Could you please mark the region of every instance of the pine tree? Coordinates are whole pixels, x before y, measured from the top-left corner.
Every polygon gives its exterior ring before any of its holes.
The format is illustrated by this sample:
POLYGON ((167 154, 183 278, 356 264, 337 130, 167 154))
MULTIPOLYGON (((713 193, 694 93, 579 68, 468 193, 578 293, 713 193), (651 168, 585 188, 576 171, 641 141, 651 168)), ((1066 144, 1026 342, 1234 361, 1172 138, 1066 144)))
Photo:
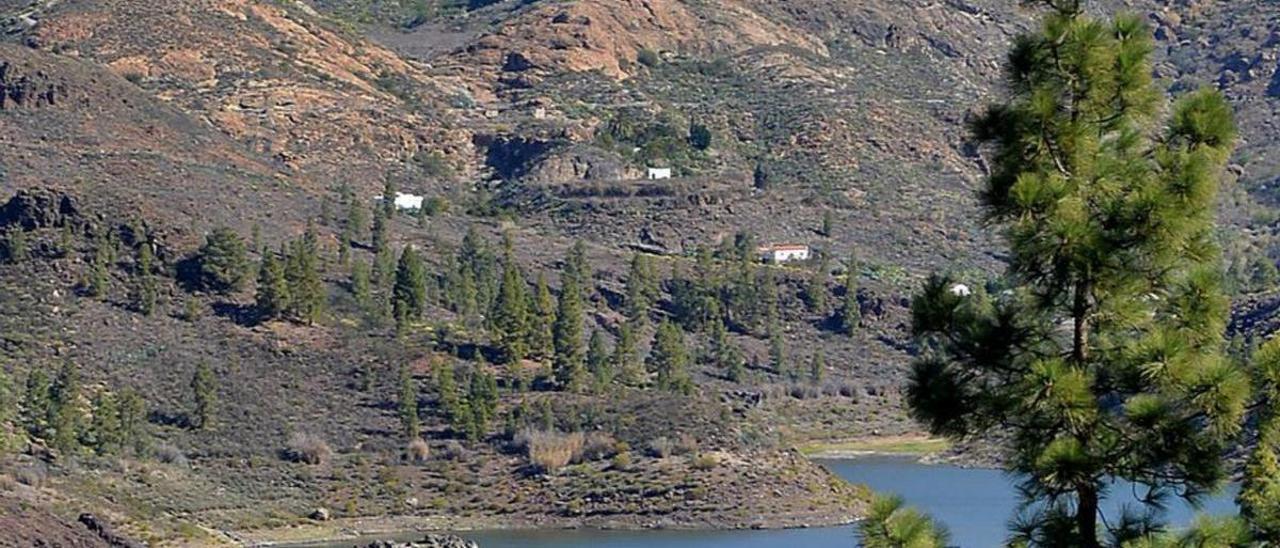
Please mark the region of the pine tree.
POLYGON ((375 254, 379 254, 389 250, 390 246, 390 221, 388 215, 382 207, 377 207, 374 212, 371 233, 371 241, 375 254))
POLYGON ((794 379, 796 374, 788 368, 788 363, 786 355, 786 351, 785 342, 781 334, 781 330, 774 330, 769 338, 769 348, 770 364, 776 374, 782 377, 794 379))
POLYGON ((57 377, 51 388, 48 423, 50 432, 49 441, 51 446, 64 453, 72 453, 79 449, 83 426, 83 410, 81 406, 81 396, 78 369, 74 363, 66 360, 61 368, 57 377))
POLYGON ((471 419, 468 431, 468 439, 475 441, 481 439, 487 432, 497 409, 498 401, 498 394, 496 380, 493 375, 484 370, 483 367, 477 367, 471 376, 467 399, 467 407, 471 414, 471 419))
POLYGON ((119 404, 114 395, 105 391, 99 393, 94 399, 92 417, 89 429, 89 445, 100 455, 115 454, 123 449, 124 443, 119 404))
POLYGON ((393 218, 397 210, 396 201, 398 190, 396 183, 392 180, 387 180, 384 184, 384 188, 380 205, 381 205, 383 216, 387 219, 393 218))
POLYGON ((367 311, 372 303, 372 291, 370 277, 370 267, 363 261, 356 261, 352 267, 350 278, 351 289, 353 297, 358 306, 367 311))
POLYGON ((588 342, 586 358, 587 369, 591 374, 597 387, 607 386, 612 380, 614 373, 611 361, 611 356, 603 335, 600 330, 594 329, 588 342))
POLYGON ((28 260, 30 256, 29 247, 25 230, 20 225, 5 232, 5 239, 4 248, 6 261, 10 264, 16 264, 28 260))
POLYGON ((348 207, 347 218, 343 228, 341 246, 345 248, 354 245, 360 241, 368 228, 368 214, 366 208, 367 206, 357 199, 353 198, 348 201, 348 207))
POLYGON ((943 548, 949 545, 949 534, 946 529, 918 510, 905 506, 902 499, 896 496, 889 497, 877 496, 873 498, 867 517, 858 525, 860 545, 866 548, 943 548))
POLYGON ((396 271, 392 302, 394 316, 398 326, 402 327, 409 322, 420 317, 425 310, 427 303, 426 287, 427 279, 425 268, 413 246, 409 245, 402 250, 396 271))
POLYGON ((827 288, 828 266, 825 260, 819 261, 819 265, 811 272, 810 278, 804 290, 804 298, 810 312, 821 314, 825 314, 827 309, 827 298, 828 290, 827 288))
POLYGON ((772 336, 779 328, 779 298, 777 285, 772 266, 763 266, 758 272, 756 284, 757 290, 756 295, 759 299, 758 306, 759 316, 758 321, 762 321, 766 333, 772 336))
POLYGON ((1272 542, 1280 541, 1280 339, 1272 338, 1256 352, 1252 362, 1257 375, 1259 399, 1262 404, 1259 419, 1257 441, 1246 464, 1241 490, 1237 496, 1242 515, 1257 538, 1272 542))
POLYGON ((529 303, 527 292, 527 284, 512 252, 508 248, 504 258, 504 270, 496 301, 491 315, 497 346, 505 363, 511 364, 518 363, 523 360, 528 351, 529 331, 530 320, 527 307, 529 303))
POLYGON ((655 374, 658 389, 689 394, 692 390, 692 383, 687 372, 690 360, 683 332, 676 324, 664 320, 658 327, 648 361, 648 368, 655 374))
POLYGON ((126 450, 141 451, 145 446, 143 429, 146 422, 146 404, 142 397, 135 391, 131 389, 124 389, 119 396, 119 410, 120 438, 122 445, 126 450))
POLYGON ((289 244, 285 267, 285 277, 288 283, 288 293, 291 312, 301 320, 309 324, 317 323, 323 314, 327 295, 320 270, 319 246, 318 237, 310 224, 303 235, 289 244))
POLYGON ((192 426, 199 430, 208 430, 214 426, 214 416, 216 412, 217 400, 217 380, 211 368, 204 361, 197 366, 190 383, 193 405, 190 419, 192 426))
POLYGON ((36 366, 31 369, 27 376, 22 406, 23 411, 22 421, 28 434, 33 437, 43 438, 48 436, 50 425, 49 419, 53 414, 52 383, 48 375, 43 368, 36 366))
POLYGON ((562 276, 567 279, 572 277, 576 286, 583 294, 584 301, 590 293, 593 282, 593 273, 586 257, 586 248, 584 240, 578 239, 568 251, 564 260, 564 265, 562 276))
POLYGON ((809 380, 814 384, 820 383, 823 379, 825 372, 825 359, 821 351, 816 351, 811 360, 809 371, 809 380))
POLYGON ((849 275, 849 283, 846 284, 845 293, 839 312, 839 325, 841 333, 850 336, 854 335, 861 321, 861 305, 857 297, 857 292, 852 283, 852 272, 849 275))
POLYGON ((159 292, 154 274, 154 256, 151 243, 145 240, 140 243, 135 261, 135 267, 133 271, 133 302, 135 309, 147 316, 151 315, 156 307, 159 292))
POLYGON ((626 316, 628 320, 638 325, 642 325, 648 318, 649 311, 658 296, 657 284, 648 257, 638 252, 633 255, 626 279, 626 316))
POLYGON ((21 438, 21 427, 19 413, 20 400, 11 378, 0 368, 0 457, 16 449, 21 438))
POLYGON ((265 319, 276 319, 282 317, 290 304, 289 284, 286 275, 284 265, 276 258, 276 254, 272 252, 265 252, 260 265, 255 301, 258 314, 265 319))
POLYGON ((585 353, 583 346, 583 316, 582 293, 577 284, 577 277, 565 276, 560 295, 553 332, 554 344, 554 365, 555 377, 560 386, 567 390, 577 390, 583 382, 585 353))
POLYGON ((620 381, 624 384, 632 386, 638 386, 642 384, 644 371, 637 359, 637 327, 629 320, 622 325, 614 350, 613 356, 611 357, 613 368, 619 376, 620 381))
POLYGON ((402 365, 399 374, 398 414, 401 422, 402 432, 407 440, 415 440, 419 438, 420 432, 420 422, 418 404, 418 388, 409 365, 402 365))
POLYGON ((528 348, 532 355, 542 359, 551 358, 554 354, 554 329, 556 314, 557 302, 549 287, 543 274, 539 272, 535 286, 535 291, 531 296, 532 304, 527 308, 533 312, 528 318, 530 324, 528 330, 529 339, 528 348))
POLYGON ((230 228, 218 227, 206 236, 206 242, 198 253, 201 283, 205 288, 225 294, 236 292, 242 289, 247 279, 249 266, 246 247, 242 238, 230 228))
MULTIPOLYGON (((1161 89, 1152 82, 1150 29, 1136 16, 1101 22, 1083 14, 1079 1, 1044 0, 1051 10, 1039 30, 1016 39, 1006 68, 1012 98, 975 120, 976 139, 990 145, 993 168, 982 196, 984 218, 1000 229, 1009 247, 1006 277, 1011 293, 998 299, 954 294, 949 277, 933 276, 912 303, 912 328, 925 351, 913 368, 907 399, 915 415, 937 433, 959 437, 998 431, 1008 440, 1009 470, 1018 477, 1028 503, 1045 509, 1028 517, 1010 542, 1018 545, 1049 533, 1058 545, 1098 548, 1100 500, 1113 479, 1141 482, 1158 491, 1197 495, 1213 488, 1224 475, 1222 452, 1240 430, 1249 378, 1221 355, 1228 303, 1219 289, 1220 254, 1213 242, 1213 215, 1219 178, 1236 138, 1229 104, 1215 91, 1194 92, 1176 103, 1167 122, 1156 117, 1164 111, 1161 89)), ((1144 509, 1158 514, 1163 506, 1155 502, 1144 509)))
POLYGON ((730 340, 728 331, 722 320, 717 320, 713 325, 711 333, 711 356, 717 369, 723 370, 728 379, 735 382, 742 381, 744 374, 745 361, 740 349, 730 340))
POLYGON ((820 234, 825 237, 831 237, 833 229, 833 216, 831 210, 824 210, 822 216, 820 234))

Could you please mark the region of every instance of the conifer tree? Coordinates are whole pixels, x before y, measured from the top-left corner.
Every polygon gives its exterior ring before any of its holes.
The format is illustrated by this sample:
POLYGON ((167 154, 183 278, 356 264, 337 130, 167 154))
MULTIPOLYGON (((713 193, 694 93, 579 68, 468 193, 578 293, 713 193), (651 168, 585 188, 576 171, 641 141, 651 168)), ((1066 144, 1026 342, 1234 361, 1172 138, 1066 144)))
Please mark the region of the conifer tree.
POLYGON ((385 251, 389 251, 390 245, 390 237, 389 216, 382 207, 377 207, 374 211, 371 232, 371 242, 375 254, 380 254, 385 251))
POLYGON ((133 295, 134 307, 143 314, 149 316, 154 312, 158 298, 158 289, 156 279, 154 275, 154 256, 151 243, 144 240, 139 246, 133 272, 133 295))
POLYGON ((255 300, 258 314, 265 319, 276 319, 282 317, 290 304, 289 286, 284 267, 273 252, 266 252, 262 258, 259 270, 257 289, 255 300))
POLYGON ((323 314, 326 297, 325 289, 320 270, 319 246, 318 237, 313 227, 309 225, 302 237, 290 243, 285 266, 285 276, 288 283, 288 294, 292 313, 308 324, 315 324, 323 314))
POLYGON ((778 376, 788 378, 794 378, 797 374, 788 368, 785 343, 780 330, 774 330, 769 338, 769 350, 770 364, 778 376))
POLYGON ((425 310, 427 303, 426 285, 427 279, 425 268, 413 246, 409 245, 402 250, 396 271, 392 302, 394 316, 399 327, 406 323, 420 317, 425 310))
POLYGON ((711 337, 711 356, 717 369, 723 370, 728 379, 735 382, 741 381, 744 375, 745 360, 740 349, 730 340, 728 331, 723 321, 718 319, 712 326, 711 337))
POLYGON ((903 500, 896 496, 877 496, 873 498, 867 517, 858 524, 860 545, 866 548, 944 548, 948 546, 950 536, 946 529, 918 510, 905 506, 903 500))
POLYGON ((857 291, 853 286, 853 274, 849 273, 849 281, 846 285, 844 297, 840 307, 838 319, 840 332, 848 336, 854 336, 861 321, 861 305, 857 297, 857 291))
POLYGON ((623 384, 634 386, 642 384, 644 371, 637 359, 637 329, 632 321, 623 322, 611 359, 613 368, 623 384))
POLYGON ((64 453, 70 453, 78 450, 84 424, 83 410, 81 406, 81 392, 78 369, 73 362, 65 361, 50 391, 50 402, 48 423, 51 434, 49 437, 50 445, 64 453))
POLYGON ((348 203, 348 207, 347 218, 343 228, 342 237, 342 247, 349 247, 360 241, 368 228, 368 219, 367 206, 357 199, 351 198, 348 203))
POLYGON ((827 286, 828 270, 828 266, 825 260, 820 260, 818 265, 811 273, 810 278, 804 290, 804 300, 810 312, 821 314, 825 314, 827 310, 827 299, 828 291, 827 286))
POLYGON ((614 374, 611 362, 611 356, 603 335, 600 330, 594 328, 588 342, 586 358, 587 369, 591 374, 597 387, 604 387, 610 383, 614 374))
POLYGON ((831 210, 824 210, 821 221, 820 234, 825 237, 829 237, 832 235, 833 227, 833 216, 831 210))
POLYGON ((527 292, 527 284, 509 246, 504 257, 504 270, 492 316, 496 342, 505 363, 518 363, 523 360, 528 351, 529 331, 530 320, 527 307, 529 303, 527 292))
POLYGON ((194 373, 190 384, 193 400, 193 405, 190 419, 193 427, 199 430, 208 430, 214 426, 214 416, 216 412, 217 400, 217 380, 211 368, 204 362, 200 362, 194 373))
POLYGON ((664 320, 658 327, 648 361, 648 367, 656 376, 657 389, 689 394, 692 390, 692 384, 688 372, 690 359, 683 332, 676 324, 664 320))
POLYGON ((140 452, 145 446, 143 429, 146 422, 146 404, 142 397, 135 391, 131 389, 125 389, 120 394, 118 400, 120 432, 120 440, 124 448, 140 452))
POLYGON ((572 278, 579 290, 584 293, 581 297, 585 300, 590 293, 593 283, 593 273, 586 257, 586 248, 584 240, 578 239, 568 251, 564 260, 564 268, 562 274, 564 278, 572 278))
POLYGON ((418 404, 418 388, 409 365, 401 365, 399 377, 398 413, 401 422, 402 432, 407 440, 414 440, 419 438, 420 430, 420 422, 418 404))
POLYGON ((245 244, 241 236, 229 228, 219 227, 207 235, 205 244, 198 253, 201 278, 200 282, 204 287, 225 294, 241 290, 247 280, 249 266, 245 244))
POLYGON ((53 414, 52 383, 47 373, 42 367, 36 366, 31 369, 27 376, 22 406, 23 413, 22 418, 23 425, 30 436, 43 438, 48 436, 50 426, 49 419, 53 414))
POLYGON ((19 411, 20 398, 10 377, 0 368, 0 457, 6 454, 18 447, 18 442, 22 438, 19 411))
POLYGON ((5 237, 4 248, 6 261, 10 264, 15 264, 26 261, 30 257, 29 247, 25 230, 20 225, 5 232, 5 237))
POLYGON ((811 359, 809 371, 809 380, 816 385, 822 381, 825 373, 825 359, 821 351, 816 351, 811 359))
POLYGON ((92 418, 89 428, 89 445, 99 454, 114 454, 122 450, 124 445, 119 404, 116 398, 113 394, 104 391, 99 393, 95 398, 93 404, 92 418))
POLYGON ((468 431, 468 438, 475 441, 483 437, 488 430, 497 409, 498 401, 498 394, 496 380, 493 375, 484 369, 483 363, 472 372, 467 398, 467 406, 472 415, 468 431))
POLYGON ((547 359, 554 355, 554 328, 556 316, 557 302, 546 281, 544 274, 539 272, 535 286, 535 291, 531 296, 532 304, 527 308, 533 312, 529 316, 528 336, 529 334, 528 348, 531 354, 539 358, 547 359))
POLYGON ((648 257, 638 252, 632 256, 626 280, 626 315, 628 320, 638 325, 642 325, 648 318, 648 313, 658 295, 657 284, 648 257))
MULTIPOLYGON (((1228 304, 1219 287, 1220 254, 1213 241, 1213 212, 1220 175, 1236 138, 1229 104, 1216 91, 1193 92, 1177 102, 1163 121, 1162 91, 1151 81, 1151 31, 1140 18, 1125 16, 1106 23, 1085 15, 1078 0, 1041 0, 1050 11, 1039 29, 1016 39, 1006 67, 1012 98, 976 119, 975 136, 990 147, 993 168, 982 196, 983 214, 1001 233, 1009 247, 1006 277, 1012 292, 997 298, 957 295, 948 276, 933 276, 912 302, 912 329, 926 350, 914 367, 907 397, 914 414, 936 433, 959 437, 998 431, 1005 436, 1009 470, 1020 478, 1020 491, 1031 506, 1010 542, 1030 545, 1047 536, 1058 545, 1098 548, 1102 529, 1114 535, 1117 522, 1100 522, 1100 502, 1108 485, 1117 478, 1146 484, 1158 494, 1200 495, 1217 485, 1224 475, 1222 452, 1240 430, 1249 379, 1222 354, 1228 304)), ((1157 516, 1162 507, 1157 500, 1143 506, 1157 516)))
POLYGON ((583 317, 582 292, 578 286, 578 278, 574 276, 565 276, 561 290, 553 332, 554 342, 554 365, 555 377, 560 386, 568 390, 577 390, 583 382, 585 353, 583 346, 583 317))
POLYGON ((359 307, 368 312, 372 302, 372 290, 370 276, 370 268, 368 264, 361 260, 357 260, 352 266, 350 281, 353 298, 359 307))

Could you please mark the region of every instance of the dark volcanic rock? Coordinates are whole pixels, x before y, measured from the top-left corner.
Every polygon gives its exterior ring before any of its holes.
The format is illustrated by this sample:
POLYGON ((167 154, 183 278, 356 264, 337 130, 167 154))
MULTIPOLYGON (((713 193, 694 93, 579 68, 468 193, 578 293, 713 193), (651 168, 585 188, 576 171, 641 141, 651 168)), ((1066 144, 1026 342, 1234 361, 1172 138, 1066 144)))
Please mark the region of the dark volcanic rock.
POLYGON ((10 226, 19 225, 26 230, 33 230, 41 228, 61 227, 79 217, 79 209, 74 199, 66 194, 46 189, 19 190, 0 210, 0 226, 10 226))
POLYGON ((478 544, 454 535, 436 534, 428 534, 422 540, 404 543, 387 541, 379 541, 367 544, 364 548, 479 548, 478 544))

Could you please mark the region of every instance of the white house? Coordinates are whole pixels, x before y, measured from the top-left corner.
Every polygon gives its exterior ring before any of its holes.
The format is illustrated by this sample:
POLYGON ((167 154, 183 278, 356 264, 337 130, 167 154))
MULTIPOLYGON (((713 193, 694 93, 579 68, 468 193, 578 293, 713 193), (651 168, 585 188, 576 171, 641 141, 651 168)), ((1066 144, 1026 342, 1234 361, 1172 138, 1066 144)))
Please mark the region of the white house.
POLYGON ((971 295, 972 291, 970 287, 964 284, 956 283, 950 287, 950 291, 953 295, 963 297, 967 297, 971 295))
MULTIPOLYGON (((417 210, 422 208, 424 201, 424 196, 422 196, 398 192, 394 201, 396 209, 401 210, 417 210)), ((376 201, 381 202, 383 198, 382 196, 377 196, 376 201)))
POLYGON ((672 178, 672 170, 669 168, 656 168, 650 167, 647 171, 647 179, 651 180, 668 179, 672 178))
POLYGON ((782 263, 798 261, 804 261, 810 259, 810 250, 809 246, 801 244, 777 244, 775 245, 765 246, 758 249, 762 260, 774 263, 782 263))

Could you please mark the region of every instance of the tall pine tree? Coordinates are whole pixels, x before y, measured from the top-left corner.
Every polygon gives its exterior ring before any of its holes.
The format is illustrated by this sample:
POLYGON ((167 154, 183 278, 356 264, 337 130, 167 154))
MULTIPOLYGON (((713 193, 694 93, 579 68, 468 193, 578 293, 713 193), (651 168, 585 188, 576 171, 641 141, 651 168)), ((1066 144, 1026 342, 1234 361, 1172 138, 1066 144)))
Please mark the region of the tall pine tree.
MULTIPOLYGON (((1014 533, 1013 543, 1034 544, 1048 535, 1058 545, 1100 547, 1100 503, 1109 484, 1118 478, 1147 484, 1158 495, 1202 496, 1224 477, 1222 451, 1240 429, 1249 380, 1222 355, 1227 303, 1219 287, 1220 254, 1212 239, 1214 206, 1221 172, 1236 139, 1230 106, 1212 90, 1192 93, 1175 104, 1167 121, 1156 118, 1164 110, 1161 91, 1151 80, 1151 31, 1139 18, 1121 17, 1107 23, 1084 15, 1079 0, 1040 0, 1050 9, 1038 31, 1018 37, 1005 67, 1012 94, 1008 102, 991 108, 973 124, 976 137, 990 146, 993 168, 981 200, 985 218, 1000 228, 1009 248, 1006 277, 1012 293, 996 298, 955 295, 950 278, 932 277, 912 304, 912 329, 926 350, 914 367, 907 399, 916 416, 936 433, 959 437, 998 431, 1007 435, 1008 468, 1019 478, 1029 513, 1014 533)), ((1157 515, 1163 507, 1153 501, 1144 508, 1157 515)), ((1101 523, 1113 535, 1115 520, 1101 523)))
POLYGON ((583 316, 582 293, 578 285, 578 278, 574 276, 565 276, 560 295, 553 332, 554 340, 554 372, 557 383, 566 390, 576 390, 580 388, 584 379, 585 353, 583 341, 583 316))

